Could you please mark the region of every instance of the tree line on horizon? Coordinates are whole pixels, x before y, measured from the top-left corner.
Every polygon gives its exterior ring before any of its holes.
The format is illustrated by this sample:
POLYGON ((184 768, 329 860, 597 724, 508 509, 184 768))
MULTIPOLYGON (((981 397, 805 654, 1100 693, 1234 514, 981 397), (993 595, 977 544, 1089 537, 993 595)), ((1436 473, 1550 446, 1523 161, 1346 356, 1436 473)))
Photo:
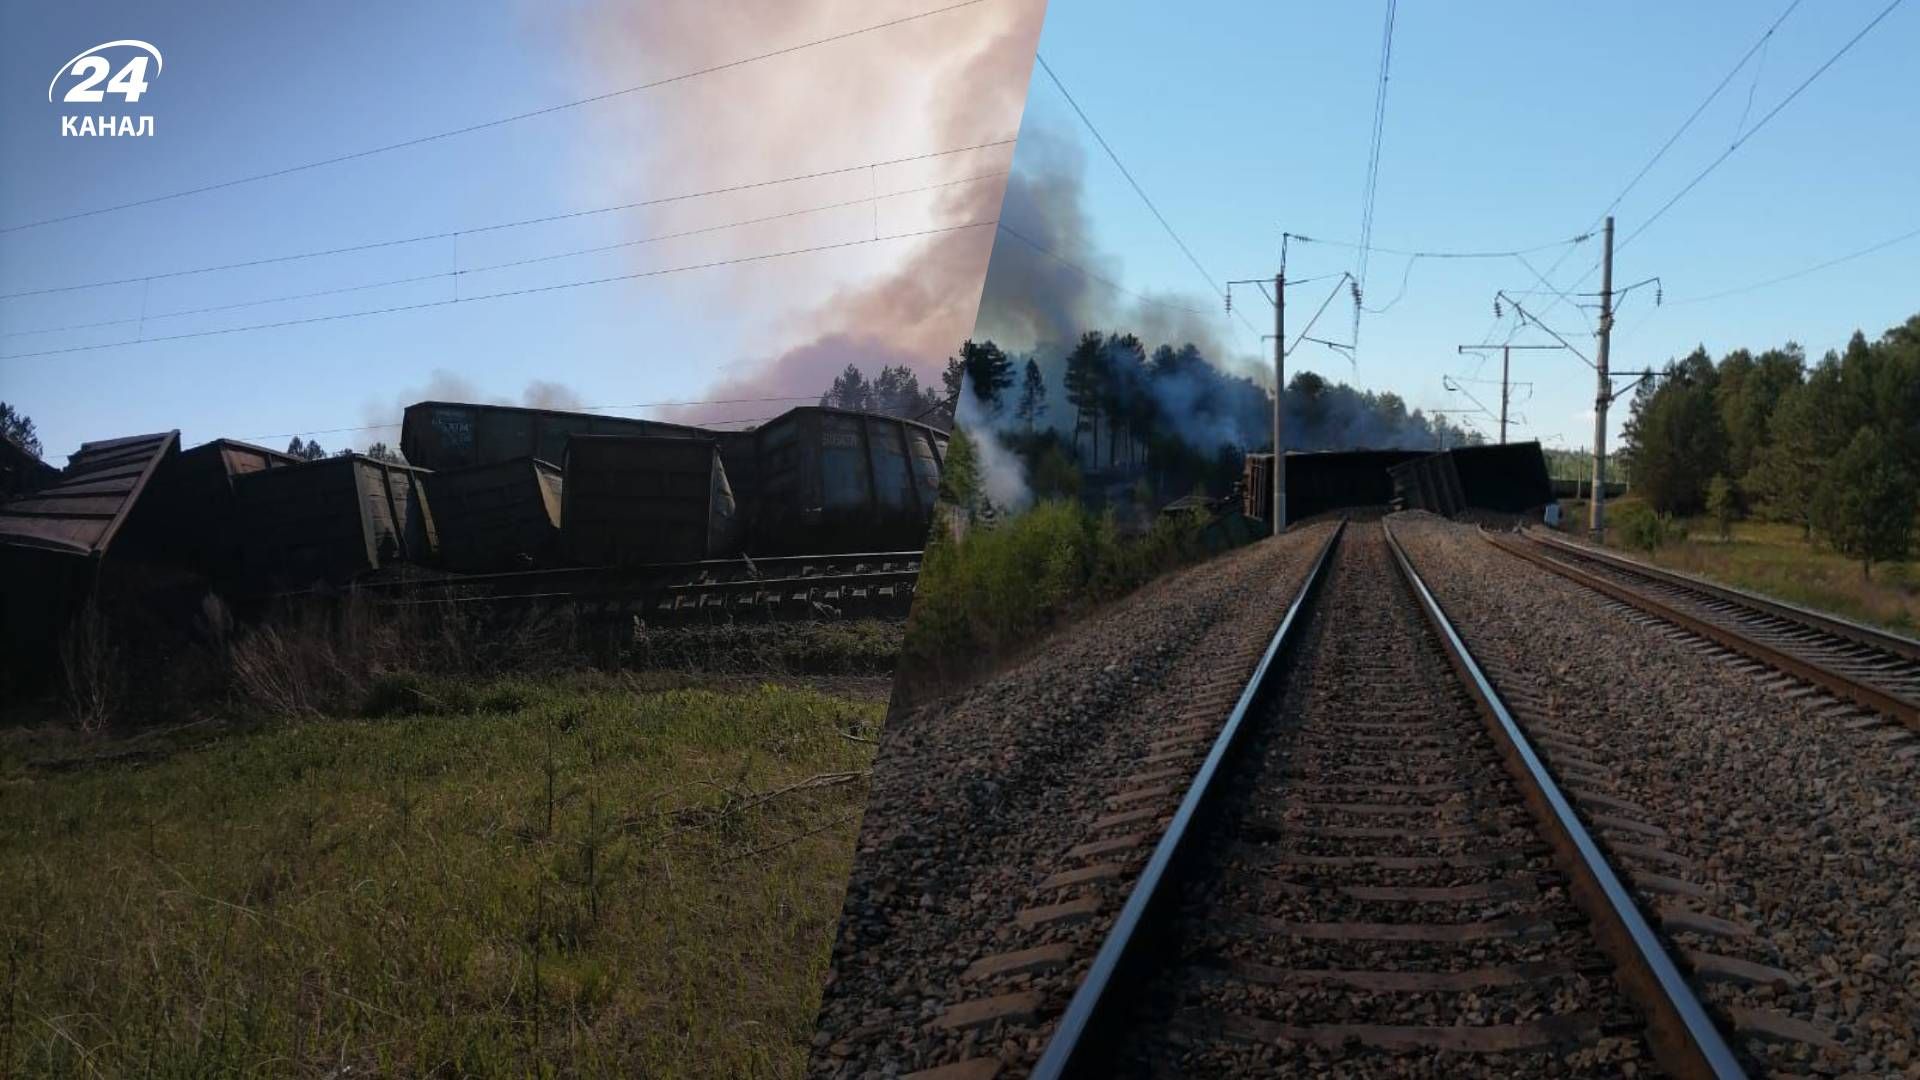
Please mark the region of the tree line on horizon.
POLYGON ((1738 348, 1715 362, 1703 347, 1671 363, 1637 389, 1622 441, 1636 490, 1655 512, 1669 515, 1710 514, 1721 522, 1723 534, 1731 521, 1748 517, 1797 524, 1803 533, 1860 562, 1869 577, 1874 563, 1900 560, 1912 553, 1920 493, 1920 314, 1871 341, 1857 330, 1846 346, 1809 365, 1803 349, 1794 343, 1756 353, 1738 348))
MULTIPOLYGON (((992 341, 967 340, 948 360, 938 389, 921 385, 916 374, 904 365, 884 367, 872 377, 850 362, 821 395, 820 405, 915 418, 938 413, 950 421, 964 386, 991 418, 1011 418, 1014 431, 1031 434, 1050 427, 1063 433, 1089 467, 1143 463, 1157 444, 1181 443, 1194 450, 1213 452, 1225 445, 1243 452, 1270 446, 1272 391, 1246 376, 1227 373, 1207 359, 1195 344, 1161 345, 1149 352, 1137 334, 1091 331, 1051 363, 1039 352, 1011 355, 992 341)), ((1438 446, 1484 442, 1482 435, 1411 408, 1396 393, 1365 391, 1302 369, 1287 383, 1288 449, 1301 450, 1438 446)))

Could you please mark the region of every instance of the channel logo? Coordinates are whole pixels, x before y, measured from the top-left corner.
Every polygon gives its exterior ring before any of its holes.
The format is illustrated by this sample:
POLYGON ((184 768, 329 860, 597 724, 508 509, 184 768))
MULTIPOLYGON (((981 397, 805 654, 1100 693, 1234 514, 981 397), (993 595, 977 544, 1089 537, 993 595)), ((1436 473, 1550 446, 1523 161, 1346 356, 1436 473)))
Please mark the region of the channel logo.
MULTIPOLYGON (((149 42, 133 39, 120 39, 91 47, 60 66, 48 85, 47 100, 52 103, 64 84, 65 89, 58 99, 61 104, 100 105, 116 95, 125 106, 138 103, 150 88, 150 77, 157 77, 164 67, 161 51, 149 42)), ((90 113, 61 116, 62 137, 85 136, 132 137, 153 136, 154 128, 152 115, 100 115, 90 113)))

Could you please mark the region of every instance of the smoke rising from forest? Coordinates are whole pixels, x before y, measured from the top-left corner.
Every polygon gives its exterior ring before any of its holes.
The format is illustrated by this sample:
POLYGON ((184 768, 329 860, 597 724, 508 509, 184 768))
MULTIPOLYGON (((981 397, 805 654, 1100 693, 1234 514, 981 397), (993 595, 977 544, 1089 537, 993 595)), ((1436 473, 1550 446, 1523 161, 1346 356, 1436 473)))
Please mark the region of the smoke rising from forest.
MULTIPOLYGON (((641 191, 684 190, 691 175, 720 184, 989 142, 1015 133, 1045 7, 1039 0, 1017 0, 949 12, 673 86, 637 124, 633 186, 641 191)), ((794 319, 786 336, 801 343, 777 355, 745 358, 727 366, 703 396, 714 399, 817 396, 849 362, 869 372, 902 364, 935 385, 948 352, 971 330, 994 232, 986 225, 852 250, 869 259, 899 254, 890 271, 840 291, 794 319)), ((591 4, 578 18, 577 34, 595 61, 592 78, 603 85, 631 83, 636 71, 663 73, 828 36, 915 13, 922 7, 894 2, 852 5, 762 0, 716 5, 700 0, 659 0, 641 5, 591 4)), ((863 206, 845 212, 844 227, 823 234, 821 220, 772 224, 732 240, 741 255, 923 228, 992 221, 998 216, 1002 184, 998 178, 963 183, 919 197, 922 224, 901 229, 872 225, 900 207, 891 202, 872 214, 863 206)), ((780 194, 779 211, 825 194, 823 202, 999 172, 1013 156, 1009 145, 811 184, 780 194)), ((671 409, 670 418, 698 422, 763 415, 734 405, 671 409)), ((807 274, 806 260, 839 258, 825 252, 743 269, 763 286, 774 264, 781 276, 807 274)))
MULTIPOLYGON (((1267 448, 1271 442, 1271 363, 1227 335, 1241 328, 1225 319, 1218 297, 1173 293, 1134 294, 1117 286, 1125 278, 1119 259, 1100 246, 1084 200, 1085 155, 1077 144, 1029 123, 1022 134, 1016 170, 1009 179, 1001 213, 1004 224, 989 265, 974 338, 994 341, 1013 357, 1017 368, 1034 359, 1046 379, 1047 411, 1040 423, 1072 438, 1078 412, 1067 400, 1068 357, 1088 331, 1103 333, 1111 353, 1118 335, 1135 335, 1140 346, 1127 341, 1109 361, 1122 395, 1148 395, 1154 422, 1205 455, 1227 445, 1243 451, 1267 448)), ((1289 449, 1422 448, 1436 445, 1436 431, 1428 416, 1407 412, 1398 395, 1369 393, 1326 381, 1291 364, 1295 374, 1286 401, 1286 441, 1289 449)), ((1004 429, 1014 425, 1012 400, 1003 400, 1002 409, 982 419, 1004 429)))

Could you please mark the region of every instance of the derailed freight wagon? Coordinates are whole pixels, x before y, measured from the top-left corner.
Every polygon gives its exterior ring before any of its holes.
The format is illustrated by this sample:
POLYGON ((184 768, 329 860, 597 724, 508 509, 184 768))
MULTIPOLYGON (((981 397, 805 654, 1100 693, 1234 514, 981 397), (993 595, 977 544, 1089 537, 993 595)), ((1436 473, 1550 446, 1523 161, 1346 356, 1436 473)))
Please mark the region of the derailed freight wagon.
POLYGON ((531 457, 550 462, 564 462, 567 440, 574 435, 639 435, 713 440, 715 433, 696 427, 650 420, 520 407, 427 401, 408 406, 404 411, 401 446, 403 455, 411 465, 441 471, 531 457))
POLYGON ((561 558, 562 468, 539 458, 526 457, 427 474, 423 480, 431 502, 433 523, 442 563, 449 570, 464 572, 508 571, 558 565, 561 558))
POLYGON ((293 588, 321 582, 342 583, 355 577, 401 563, 430 564, 437 559, 437 540, 422 470, 353 453, 239 476, 235 482, 242 509, 242 556, 245 575, 256 587, 293 588))
POLYGON ((1460 447, 1409 461, 1390 469, 1396 504, 1404 509, 1422 509, 1448 516, 1470 509, 1523 514, 1553 501, 1552 485, 1547 472, 1544 455, 1538 442, 1460 447))
POLYGON ((580 435, 570 438, 566 452, 562 517, 565 548, 572 560, 589 565, 690 562, 739 552, 742 526, 716 441, 672 437, 580 435))
POLYGON ((152 505, 144 514, 135 535, 142 549, 169 563, 221 583, 233 581, 242 563, 242 521, 236 484, 239 477, 303 463, 298 457, 232 439, 217 439, 180 452, 159 470, 145 499, 152 505))
POLYGON ((946 433, 925 424, 889 416, 821 407, 794 408, 756 431, 758 496, 751 528, 755 553, 778 554, 918 549, 925 545, 948 442, 946 433))
POLYGON ((102 570, 111 551, 117 563, 122 553, 121 539, 151 514, 144 498, 155 476, 179 456, 179 433, 168 432, 85 443, 52 485, 0 504, 0 633, 0 662, 30 682, 51 672, 69 619, 100 586, 102 570))

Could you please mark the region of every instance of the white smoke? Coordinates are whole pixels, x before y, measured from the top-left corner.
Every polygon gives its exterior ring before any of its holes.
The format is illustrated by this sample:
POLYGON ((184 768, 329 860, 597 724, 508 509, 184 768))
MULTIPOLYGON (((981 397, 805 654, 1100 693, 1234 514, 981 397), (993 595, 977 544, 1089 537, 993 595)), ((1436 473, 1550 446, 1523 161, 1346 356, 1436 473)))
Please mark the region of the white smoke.
POLYGON ((1005 446, 1000 437, 1000 418, 975 396, 969 381, 962 389, 956 409, 956 426, 968 434, 976 448, 976 463, 984 493, 997 510, 1017 513, 1032 504, 1033 497, 1020 457, 1005 446))

